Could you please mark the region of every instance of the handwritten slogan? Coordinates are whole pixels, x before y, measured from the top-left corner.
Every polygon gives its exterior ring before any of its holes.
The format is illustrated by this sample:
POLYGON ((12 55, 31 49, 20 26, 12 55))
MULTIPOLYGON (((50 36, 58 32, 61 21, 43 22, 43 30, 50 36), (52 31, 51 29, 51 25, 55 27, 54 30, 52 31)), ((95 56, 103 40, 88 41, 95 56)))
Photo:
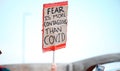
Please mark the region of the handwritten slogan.
POLYGON ((43 5, 46 7, 43 9, 44 14, 43 12, 43 49, 51 50, 55 50, 60 48, 64 48, 66 44, 67 36, 67 22, 68 24, 67 17, 67 11, 68 9, 67 2, 62 2, 58 3, 48 4, 43 5))

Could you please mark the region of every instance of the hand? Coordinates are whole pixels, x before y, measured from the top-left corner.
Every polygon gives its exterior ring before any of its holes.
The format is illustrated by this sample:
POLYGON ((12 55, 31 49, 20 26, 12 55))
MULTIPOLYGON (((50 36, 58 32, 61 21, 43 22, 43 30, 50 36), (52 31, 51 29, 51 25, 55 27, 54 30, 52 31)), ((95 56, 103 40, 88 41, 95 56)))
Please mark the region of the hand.
POLYGON ((51 67, 51 71, 56 71, 56 64, 53 63, 51 67))

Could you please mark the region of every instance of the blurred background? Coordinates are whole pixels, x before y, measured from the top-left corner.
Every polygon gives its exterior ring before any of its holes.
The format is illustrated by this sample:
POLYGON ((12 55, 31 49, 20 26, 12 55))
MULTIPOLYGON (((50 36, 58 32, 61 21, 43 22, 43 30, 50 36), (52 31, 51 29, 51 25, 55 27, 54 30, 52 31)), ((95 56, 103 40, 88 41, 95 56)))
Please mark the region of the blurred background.
MULTIPOLYGON (((68 3, 68 25, 67 30, 68 28, 67 37, 67 44, 66 48, 65 48, 55 51, 55 62, 58 63, 68 63, 80 60, 82 60, 96 56, 112 53, 119 53, 120 51, 120 0, 73 0, 69 0, 68 3)), ((65 0, 0 0, 0 49, 3 53, 4 54, 0 55, 0 64, 8 64, 29 63, 51 63, 52 61, 52 52, 48 52, 44 53, 42 51, 42 31, 41 33, 42 27, 42 14, 43 4, 46 3, 51 3, 55 2, 64 1, 65 0)))

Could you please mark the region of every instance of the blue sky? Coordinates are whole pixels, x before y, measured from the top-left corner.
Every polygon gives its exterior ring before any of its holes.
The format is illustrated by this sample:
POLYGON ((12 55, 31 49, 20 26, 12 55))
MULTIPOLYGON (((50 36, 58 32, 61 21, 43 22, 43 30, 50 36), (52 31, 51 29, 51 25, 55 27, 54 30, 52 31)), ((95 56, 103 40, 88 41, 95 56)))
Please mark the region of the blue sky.
MULTIPOLYGON (((120 1, 118 0, 85 0, 87 1, 79 0, 69 0, 68 3, 68 25, 67 44, 66 48, 62 49, 56 51, 56 62, 60 63, 71 62, 100 55, 112 53, 116 53, 120 52, 120 1)), ((0 48, 3 52, 3 53, 0 57, 0 63, 4 64, 15 63, 24 63, 22 62, 28 63, 32 63, 51 62, 52 60, 52 52, 50 52, 42 53, 42 31, 41 33, 42 25, 42 7, 43 3, 48 3, 52 2, 65 1, 63 0, 46 0, 48 1, 42 0, 34 0, 36 1, 30 0, 4 0, 0 0, 0 48), (30 15, 25 15, 25 43, 24 53, 22 44, 23 40, 23 15, 25 14, 29 14, 30 15), (7 61, 11 60, 11 62, 7 61)))

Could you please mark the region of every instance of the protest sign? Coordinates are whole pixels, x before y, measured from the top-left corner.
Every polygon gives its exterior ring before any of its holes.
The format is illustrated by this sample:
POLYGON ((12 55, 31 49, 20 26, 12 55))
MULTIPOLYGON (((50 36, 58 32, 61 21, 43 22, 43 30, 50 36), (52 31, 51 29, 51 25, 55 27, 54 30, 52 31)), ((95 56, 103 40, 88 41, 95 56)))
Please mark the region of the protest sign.
POLYGON ((61 48, 65 48, 66 44, 67 36, 67 25, 68 21, 67 18, 68 6, 68 2, 66 1, 62 2, 60 2, 45 4, 43 6, 43 17, 42 32, 42 46, 43 52, 50 51, 54 51, 61 48))

